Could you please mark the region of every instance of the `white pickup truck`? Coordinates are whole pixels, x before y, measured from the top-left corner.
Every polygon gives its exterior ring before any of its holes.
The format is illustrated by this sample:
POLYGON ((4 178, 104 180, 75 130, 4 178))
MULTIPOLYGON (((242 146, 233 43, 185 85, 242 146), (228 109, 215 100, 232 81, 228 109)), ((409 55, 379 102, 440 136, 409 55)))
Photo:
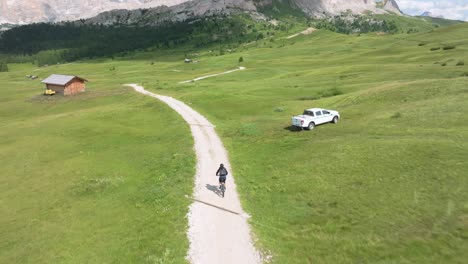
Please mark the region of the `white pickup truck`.
POLYGON ((292 125, 296 127, 303 128, 308 130, 312 130, 317 125, 330 122, 336 124, 340 118, 339 112, 333 110, 329 110, 318 108, 313 108, 309 109, 306 109, 302 115, 297 115, 292 117, 292 125))

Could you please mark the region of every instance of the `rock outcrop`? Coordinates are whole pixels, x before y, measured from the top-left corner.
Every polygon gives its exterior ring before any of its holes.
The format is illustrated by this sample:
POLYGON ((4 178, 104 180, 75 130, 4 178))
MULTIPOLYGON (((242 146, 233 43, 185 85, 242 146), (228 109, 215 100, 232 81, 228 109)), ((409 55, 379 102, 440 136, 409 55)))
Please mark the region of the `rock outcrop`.
POLYGON ((25 24, 37 22, 54 22, 70 20, 74 20, 93 17, 103 12, 115 9, 126 9, 128 10, 142 8, 150 8, 163 5, 170 6, 184 2, 187 0, 23 0, 19 1, 5 0, 0 0, 0 23, 25 24))
MULTIPOLYGON (((103 24, 108 24, 114 21, 121 21, 125 15, 130 21, 148 12, 153 15, 157 13, 175 15, 169 20, 183 20, 189 17, 193 17, 216 13, 229 13, 234 10, 249 11, 253 12, 257 11, 257 7, 267 8, 272 5, 273 1, 285 1, 283 0, 196 0, 192 1, 182 0, 23 0, 19 1, 5 0, 0 0, 0 23, 23 24, 38 22, 53 22, 84 19, 94 17, 100 14, 95 20, 99 20, 103 24), (135 11, 129 12, 125 10, 148 9, 149 11, 135 11), (112 10, 118 11, 107 12, 112 10)), ((321 17, 339 14, 343 12, 350 12, 354 14, 361 14, 366 12, 379 13, 391 12, 401 14, 397 4, 394 0, 385 0, 376 2, 372 0, 289 0, 287 3, 301 10, 306 14, 312 17, 321 17)))

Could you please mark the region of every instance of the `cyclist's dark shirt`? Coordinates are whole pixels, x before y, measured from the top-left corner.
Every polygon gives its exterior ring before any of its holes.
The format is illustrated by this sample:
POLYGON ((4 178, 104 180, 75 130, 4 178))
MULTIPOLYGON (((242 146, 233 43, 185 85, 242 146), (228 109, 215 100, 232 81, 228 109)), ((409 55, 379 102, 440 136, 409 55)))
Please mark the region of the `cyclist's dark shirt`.
POLYGON ((217 170, 216 175, 220 176, 224 176, 228 175, 227 169, 225 167, 221 167, 217 170))

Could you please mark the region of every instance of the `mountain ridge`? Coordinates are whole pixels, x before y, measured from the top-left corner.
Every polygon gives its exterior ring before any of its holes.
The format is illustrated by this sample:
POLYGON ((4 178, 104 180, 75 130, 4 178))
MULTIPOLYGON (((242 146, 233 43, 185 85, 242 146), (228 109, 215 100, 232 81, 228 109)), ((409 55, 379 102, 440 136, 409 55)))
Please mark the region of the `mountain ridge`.
MULTIPOLYGON (((170 18, 177 21, 183 20, 188 15, 194 17, 214 13, 229 13, 233 10, 242 11, 257 12, 258 7, 268 8, 272 6, 273 2, 279 0, 196 0, 192 1, 180 0, 74 0, 26 0, 22 1, 0 0, 0 24, 6 23, 15 24, 27 24, 39 22, 52 22, 69 21, 92 18, 97 16, 104 17, 113 13, 105 13, 111 11, 114 13, 126 13, 136 15, 140 11, 129 12, 125 12, 130 10, 151 9, 156 8, 157 11, 163 11, 174 10, 178 17, 170 18)), ((379 13, 385 13, 390 12, 398 14, 402 14, 395 0, 388 0, 376 2, 372 0, 292 0, 287 2, 300 10, 308 16, 313 17, 320 17, 337 15, 343 12, 349 12, 357 14, 361 14, 366 12, 379 13)))

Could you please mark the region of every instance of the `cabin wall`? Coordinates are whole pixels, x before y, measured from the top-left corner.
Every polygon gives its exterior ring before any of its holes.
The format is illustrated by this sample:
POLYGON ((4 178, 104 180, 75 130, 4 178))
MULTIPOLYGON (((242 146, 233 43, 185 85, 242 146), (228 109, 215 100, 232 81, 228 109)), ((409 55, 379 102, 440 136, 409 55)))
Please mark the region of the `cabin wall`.
POLYGON ((64 95, 71 95, 80 93, 85 91, 85 83, 79 80, 74 80, 68 84, 65 88, 64 93, 64 95))

